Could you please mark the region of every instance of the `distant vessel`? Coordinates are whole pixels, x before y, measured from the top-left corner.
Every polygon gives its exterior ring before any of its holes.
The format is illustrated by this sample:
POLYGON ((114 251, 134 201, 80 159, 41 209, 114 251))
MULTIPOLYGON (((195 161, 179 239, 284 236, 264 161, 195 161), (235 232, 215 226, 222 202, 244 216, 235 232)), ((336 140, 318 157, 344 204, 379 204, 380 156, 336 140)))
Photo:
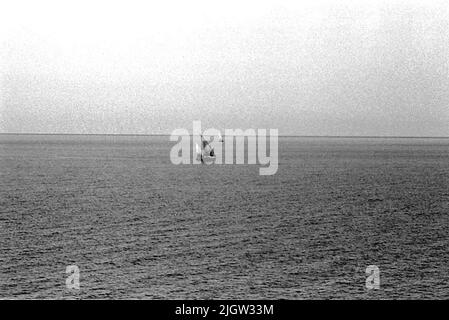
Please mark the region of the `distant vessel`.
MULTIPOLYGON (((205 163, 204 162, 209 160, 213 160, 216 158, 214 149, 210 143, 210 142, 204 139, 202 135, 201 136, 201 147, 196 144, 196 149, 197 159, 201 161, 201 163, 205 163)), ((223 141, 224 140, 220 137, 219 141, 223 141)))

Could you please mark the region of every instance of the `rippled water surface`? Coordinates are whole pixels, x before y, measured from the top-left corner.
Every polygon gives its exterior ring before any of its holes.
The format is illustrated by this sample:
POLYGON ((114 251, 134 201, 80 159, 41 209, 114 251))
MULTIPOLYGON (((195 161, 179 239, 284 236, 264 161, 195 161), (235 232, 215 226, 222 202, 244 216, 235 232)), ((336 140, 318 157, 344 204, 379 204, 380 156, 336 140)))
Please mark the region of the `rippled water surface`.
POLYGON ((279 170, 274 176, 259 176, 258 165, 172 165, 168 155, 173 144, 166 136, 64 136, 2 135, 0 139, 0 298, 181 298, 288 299, 323 298, 449 298, 449 139, 423 139, 279 138, 279 170), (78 265, 81 273, 81 290, 73 292, 65 288, 66 265, 78 265), (365 270, 369 264, 380 267, 381 290, 367 290, 365 270))

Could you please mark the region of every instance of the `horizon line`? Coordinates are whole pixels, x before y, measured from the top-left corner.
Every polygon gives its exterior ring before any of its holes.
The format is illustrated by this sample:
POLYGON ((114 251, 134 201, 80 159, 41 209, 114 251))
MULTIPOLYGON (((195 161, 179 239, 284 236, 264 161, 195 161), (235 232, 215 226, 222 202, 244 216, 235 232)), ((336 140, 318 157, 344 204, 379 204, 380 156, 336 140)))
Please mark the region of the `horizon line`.
MULTIPOLYGON (((383 135, 308 135, 286 134, 282 134, 277 137, 317 138, 380 138, 378 139, 384 138, 388 139, 389 138, 394 139, 392 138, 400 139, 398 138, 419 139, 449 139, 449 136, 411 136, 389 135, 381 136, 383 135)), ((134 133, 127 134, 105 133, 10 133, 0 132, 0 135, 49 135, 72 136, 171 136, 171 134, 165 133, 143 134, 132 134, 134 133)), ((232 135, 235 136, 242 136, 240 135, 232 135)), ((191 134, 187 136, 193 136, 191 134)), ((227 135, 223 135, 224 138, 227 135)))

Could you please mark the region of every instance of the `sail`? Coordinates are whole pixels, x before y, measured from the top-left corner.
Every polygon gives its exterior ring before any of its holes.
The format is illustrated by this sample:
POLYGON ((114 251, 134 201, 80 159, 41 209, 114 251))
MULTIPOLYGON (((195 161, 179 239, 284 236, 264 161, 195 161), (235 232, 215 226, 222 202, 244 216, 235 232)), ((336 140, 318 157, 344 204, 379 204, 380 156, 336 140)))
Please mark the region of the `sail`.
POLYGON ((203 156, 205 156, 214 157, 215 155, 214 150, 210 143, 202 137, 202 152, 203 156))

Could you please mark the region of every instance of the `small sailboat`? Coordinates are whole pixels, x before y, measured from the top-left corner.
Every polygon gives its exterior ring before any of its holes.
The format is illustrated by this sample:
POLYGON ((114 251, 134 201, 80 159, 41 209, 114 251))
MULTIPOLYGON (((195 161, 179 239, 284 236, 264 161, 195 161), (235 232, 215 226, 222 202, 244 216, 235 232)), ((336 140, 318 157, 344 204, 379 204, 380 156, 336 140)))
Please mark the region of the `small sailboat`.
POLYGON ((201 147, 197 144, 195 145, 196 149, 197 159, 199 159, 203 164, 205 161, 214 160, 216 158, 214 149, 210 143, 210 142, 204 139, 202 135, 201 136, 201 147))

